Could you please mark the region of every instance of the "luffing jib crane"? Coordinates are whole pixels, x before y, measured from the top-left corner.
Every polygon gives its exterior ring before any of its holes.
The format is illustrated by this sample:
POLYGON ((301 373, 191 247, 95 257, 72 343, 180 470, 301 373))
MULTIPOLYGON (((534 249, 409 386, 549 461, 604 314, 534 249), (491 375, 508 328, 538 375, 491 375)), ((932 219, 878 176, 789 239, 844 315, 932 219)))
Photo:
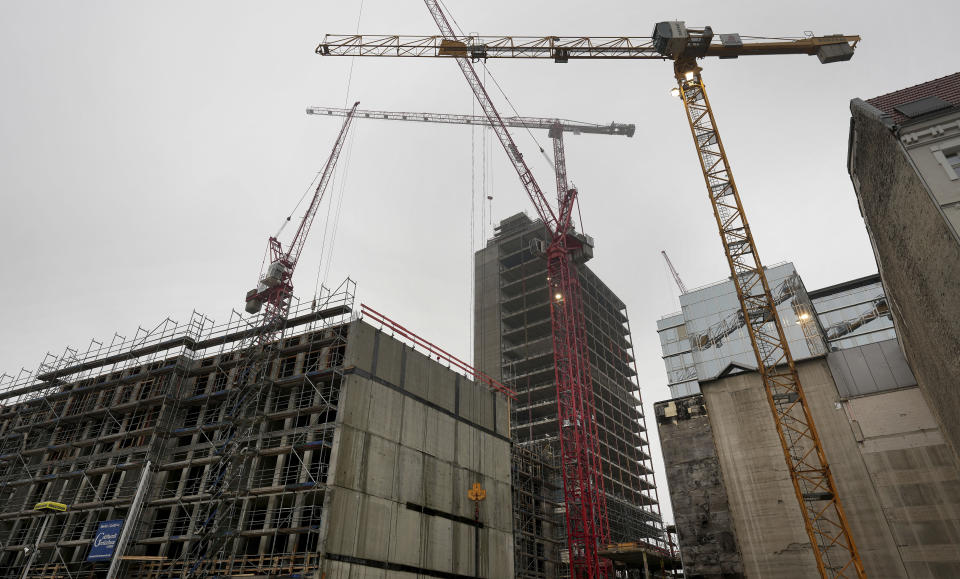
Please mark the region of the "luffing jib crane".
POLYGON ((203 491, 212 497, 203 504, 194 533, 197 537, 188 555, 188 577, 207 577, 210 565, 236 531, 233 527, 237 494, 242 492, 242 476, 249 462, 250 450, 244 446, 259 422, 255 412, 258 403, 267 393, 270 382, 268 378, 269 363, 275 357, 289 313, 293 291, 292 278, 318 208, 337 163, 357 107, 358 101, 347 114, 312 197, 293 237, 286 249, 276 236, 269 238, 269 264, 265 274, 261 275, 257 287, 246 294, 246 312, 259 315, 249 335, 240 344, 246 350, 240 358, 244 361, 224 403, 226 427, 217 430, 217 439, 212 441, 214 461, 209 468, 203 491))
POLYGON ((755 244, 705 90, 698 60, 706 57, 735 58, 742 56, 796 54, 816 55, 822 64, 850 60, 861 37, 838 35, 785 39, 746 37, 736 34, 715 34, 709 26, 701 29, 688 28, 683 21, 657 23, 651 37, 565 37, 457 36, 445 29, 442 36, 399 36, 327 35, 315 51, 322 55, 417 57, 451 57, 468 64, 470 59, 509 58, 551 59, 561 64, 573 59, 649 59, 673 61, 676 81, 675 94, 682 99, 716 221, 776 427, 817 566, 823 577, 865 577, 865 572, 797 372, 755 244))
POLYGON ((674 267, 665 250, 661 250, 661 253, 671 273, 678 288, 683 295, 688 292, 687 288, 674 267))
MULTIPOLYGON (((557 176, 558 198, 558 205, 563 204, 558 195, 567 188, 565 156, 562 140, 564 132, 576 134, 586 133, 590 134, 634 136, 636 125, 630 124, 612 123, 605 125, 558 119, 531 117, 500 117, 505 126, 529 129, 546 129, 553 142, 555 171, 557 176)), ((492 121, 487 116, 459 114, 357 110, 355 116, 359 118, 416 122, 428 122, 444 124, 461 124, 492 127, 492 121)), ((305 112, 312 115, 345 116, 350 109, 329 107, 308 107, 305 112)), ((579 251, 592 252, 592 240, 586 236, 578 236, 583 244, 579 251)))
MULTIPOLYGON (((635 133, 635 124, 610 123, 606 125, 551 118, 531 117, 502 117, 503 122, 507 127, 552 130, 558 123, 562 131, 577 134, 621 135, 632 138, 635 133)), ((356 110, 355 117, 360 118, 445 124, 459 124, 491 127, 491 122, 487 117, 482 115, 368 110, 356 110)), ((321 116, 345 116, 351 110, 347 108, 314 106, 306 109, 306 114, 321 116)))

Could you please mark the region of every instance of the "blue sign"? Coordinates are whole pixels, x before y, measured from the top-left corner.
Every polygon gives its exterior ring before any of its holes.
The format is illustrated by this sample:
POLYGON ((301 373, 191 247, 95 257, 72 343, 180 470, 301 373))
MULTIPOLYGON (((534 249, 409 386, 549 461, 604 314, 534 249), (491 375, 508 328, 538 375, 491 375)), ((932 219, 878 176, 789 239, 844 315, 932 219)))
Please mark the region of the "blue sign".
POLYGON ((115 546, 123 524, 123 519, 100 522, 89 554, 87 560, 93 562, 111 560, 115 546))

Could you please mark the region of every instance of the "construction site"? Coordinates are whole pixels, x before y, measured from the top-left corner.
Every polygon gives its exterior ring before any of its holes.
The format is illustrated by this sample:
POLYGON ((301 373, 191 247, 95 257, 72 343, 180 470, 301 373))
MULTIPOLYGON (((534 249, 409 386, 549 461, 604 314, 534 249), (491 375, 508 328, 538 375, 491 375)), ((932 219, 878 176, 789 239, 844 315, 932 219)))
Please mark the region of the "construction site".
MULTIPOLYGON (((308 106, 306 112, 332 142, 313 181, 271 237, 251 286, 235 288, 236 308, 219 321, 199 311, 45 356, 36 368, 0 374, 0 579, 387 578, 653 579, 955 577, 960 566, 960 403, 953 386, 960 376, 960 73, 869 99, 851 99, 847 169, 865 231, 878 273, 852 278, 844 270, 834 283, 810 291, 794 263, 763 264, 706 89, 703 70, 718 60, 812 56, 815 63, 849 67, 861 40, 857 35, 752 36, 674 21, 649 22, 650 36, 499 36, 465 33, 441 0, 423 0, 439 35, 327 34, 315 42, 314 60, 349 60, 348 97, 355 59, 454 61, 474 102, 473 114, 308 106), (503 59, 571 64, 655 61, 673 68, 663 80, 677 102, 677 130, 692 136, 693 151, 677 151, 674 172, 690 173, 702 182, 720 244, 696 258, 717 261, 726 278, 691 290, 661 247, 681 311, 643 322, 642 334, 658 333, 668 396, 647 385, 627 305, 646 298, 647 273, 638 287, 621 287, 604 244, 606 224, 585 229, 581 209, 603 202, 592 191, 582 196, 568 172, 568 140, 625 144, 649 138, 637 124, 521 115, 486 63, 503 59), (368 224, 338 220, 357 125, 414 131, 426 124, 464 126, 484 136, 479 221, 471 198, 470 247, 470 315, 449 323, 470 332, 469 356, 437 341, 428 321, 399 319, 362 298, 353 277, 327 287, 319 264, 314 292, 305 289, 309 247, 338 227, 362 229, 368 224), (496 213, 486 151, 508 161, 511 189, 521 188, 529 211, 496 213), (548 187, 541 187, 531 167, 537 152, 549 165, 548 187)), ((405 294, 402 280, 373 279, 423 307, 455 297, 405 294)), ((351 260, 373 259, 380 249, 349 248, 351 260)), ((414 263, 430 253, 419 247, 402 274, 418 276, 414 263)))

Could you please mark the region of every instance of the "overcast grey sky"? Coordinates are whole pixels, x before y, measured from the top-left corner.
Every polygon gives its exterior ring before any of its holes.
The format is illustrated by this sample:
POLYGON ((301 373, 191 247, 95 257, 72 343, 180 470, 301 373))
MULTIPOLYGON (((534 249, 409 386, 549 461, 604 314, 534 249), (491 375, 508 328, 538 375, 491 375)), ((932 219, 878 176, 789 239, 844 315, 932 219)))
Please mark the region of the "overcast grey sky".
MULTIPOLYGON (((305 116, 307 105, 339 106, 357 99, 366 108, 464 113, 474 111, 473 97, 454 63, 435 59, 356 59, 348 96, 351 59, 318 57, 312 52, 325 33, 354 33, 386 33, 435 34, 436 28, 420 0, 368 0, 360 2, 4 2, 0 24, 0 220, 3 321, 0 325, 0 373, 36 367, 45 353, 154 325, 168 316, 184 321, 194 308, 224 322, 255 281, 266 243, 327 157, 341 120, 305 116)), ((953 2, 808 2, 464 1, 446 0, 459 24, 470 33, 527 35, 649 35, 655 21, 677 19, 727 32, 766 36, 843 33, 864 36, 852 62, 821 66, 814 56, 758 57, 706 62, 704 76, 764 264, 793 260, 810 290, 875 272, 876 268, 845 167, 850 98, 867 98, 957 71, 955 36, 936 25, 960 21, 960 4, 953 2)), ((584 228, 598 240, 593 268, 628 305, 645 405, 669 397, 654 322, 678 307, 675 289, 658 253, 665 248, 690 288, 728 276, 681 103, 668 93, 673 84, 670 64, 656 61, 569 62, 499 60, 488 64, 521 115, 637 123, 637 137, 571 136, 566 140, 569 175, 580 189, 584 228)), ((334 284, 348 274, 359 282, 359 298, 454 352, 470 358, 471 254, 491 232, 470 209, 486 192, 470 183, 484 173, 481 150, 472 153, 470 128, 368 121, 356 123, 334 192, 345 191, 328 279, 334 284)), ((531 207, 498 145, 490 148, 488 176, 493 221, 531 207)), ((324 223, 319 219, 295 280, 300 296, 311 297, 319 264, 324 223)), ((552 175, 527 134, 515 135, 545 191, 552 190, 552 175)))

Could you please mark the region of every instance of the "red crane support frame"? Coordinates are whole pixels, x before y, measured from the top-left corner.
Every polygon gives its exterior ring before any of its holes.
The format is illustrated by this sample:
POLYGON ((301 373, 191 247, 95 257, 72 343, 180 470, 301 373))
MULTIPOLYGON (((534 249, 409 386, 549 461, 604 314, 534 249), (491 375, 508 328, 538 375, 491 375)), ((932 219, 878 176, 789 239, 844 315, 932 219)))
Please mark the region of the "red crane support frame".
MULTIPOLYGON (((606 577, 610 574, 610 563, 599 558, 598 547, 608 544, 610 535, 599 453, 594 401, 582 300, 582 292, 572 258, 572 253, 581 247, 581 242, 571 234, 571 219, 577 192, 567 187, 562 140, 554 136, 556 174, 558 185, 558 212, 554 212, 529 169, 470 61, 464 57, 456 57, 457 62, 515 169, 528 196, 551 235, 551 241, 547 250, 549 291, 554 353, 566 526, 571 578, 578 579, 606 577)), ((424 0, 445 39, 456 40, 456 35, 436 0, 424 0)))

